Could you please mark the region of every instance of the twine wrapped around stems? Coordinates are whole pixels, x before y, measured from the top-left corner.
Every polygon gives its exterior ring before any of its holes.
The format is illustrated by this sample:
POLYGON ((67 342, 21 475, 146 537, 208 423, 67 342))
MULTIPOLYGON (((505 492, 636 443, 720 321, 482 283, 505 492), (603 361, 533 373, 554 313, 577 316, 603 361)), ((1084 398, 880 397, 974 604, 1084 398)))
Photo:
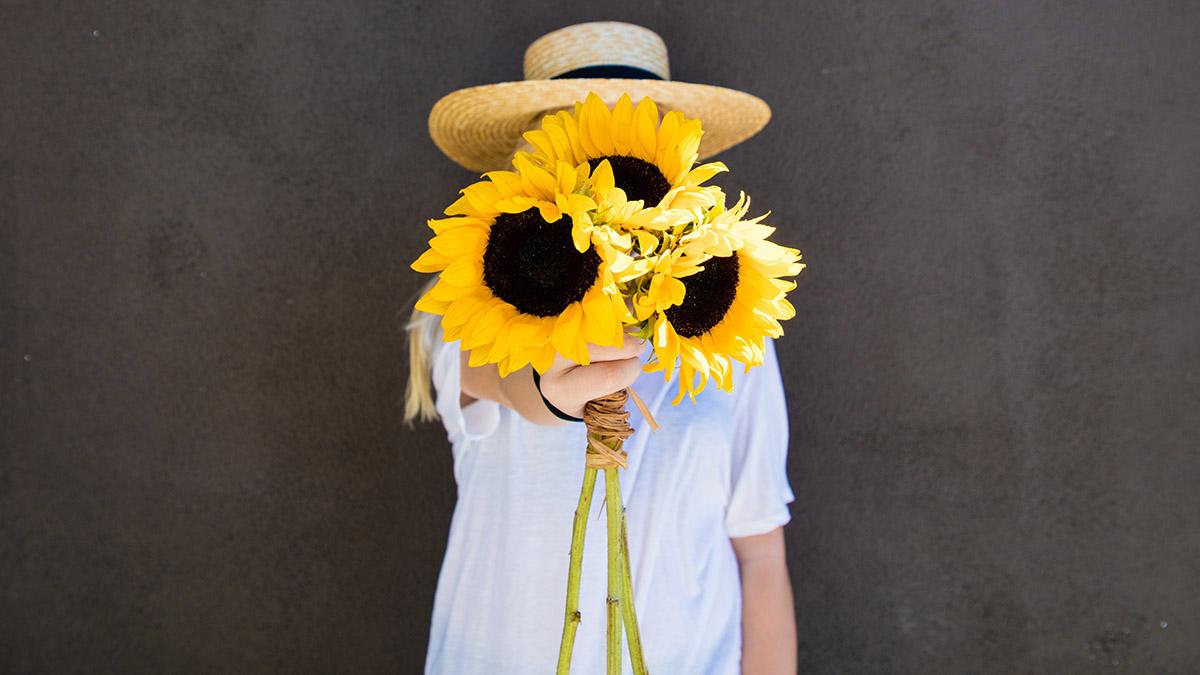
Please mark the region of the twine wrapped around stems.
POLYGON ((587 429, 586 467, 594 469, 603 470, 617 467, 625 468, 627 463, 627 454, 623 448, 624 441, 634 433, 628 422, 629 414, 625 407, 628 391, 623 389, 612 394, 590 401, 585 405, 583 418, 587 429))

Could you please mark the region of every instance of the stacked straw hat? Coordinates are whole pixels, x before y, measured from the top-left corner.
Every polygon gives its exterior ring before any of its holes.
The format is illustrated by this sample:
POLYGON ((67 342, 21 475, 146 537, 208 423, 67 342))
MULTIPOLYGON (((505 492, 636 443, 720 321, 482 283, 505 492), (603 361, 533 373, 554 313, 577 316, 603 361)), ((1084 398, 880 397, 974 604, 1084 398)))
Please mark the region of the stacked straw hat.
POLYGON ((770 120, 770 108, 763 100, 750 94, 719 86, 671 81, 666 45, 660 36, 647 28, 622 22, 593 22, 568 26, 540 37, 527 48, 524 60, 524 80, 471 87, 456 91, 437 101, 429 116, 430 135, 440 150, 461 166, 479 173, 506 167, 522 136, 542 115, 566 109, 595 91, 611 107, 624 92, 636 100, 649 95, 662 109, 675 110, 701 121, 704 132, 699 151, 701 160, 729 148, 756 134, 770 120))

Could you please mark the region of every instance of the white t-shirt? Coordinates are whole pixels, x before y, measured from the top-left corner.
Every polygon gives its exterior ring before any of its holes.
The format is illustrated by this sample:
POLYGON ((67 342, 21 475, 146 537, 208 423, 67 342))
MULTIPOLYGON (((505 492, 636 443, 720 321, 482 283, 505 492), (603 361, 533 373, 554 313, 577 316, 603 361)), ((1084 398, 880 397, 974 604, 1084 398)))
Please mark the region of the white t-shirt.
MULTIPOLYGON (((619 475, 626 508, 634 597, 648 670, 659 674, 722 675, 738 673, 741 653, 739 568, 729 538, 761 534, 787 523, 793 496, 785 473, 788 427, 783 388, 773 346, 768 342, 764 365, 745 373, 737 367, 732 395, 710 387, 691 401, 670 405, 677 387, 664 383, 661 373, 643 374, 634 385, 662 427, 653 434, 630 401, 633 435, 626 443, 629 467, 619 475)), ((493 401, 477 401, 461 408, 459 346, 435 337, 433 380, 437 390, 437 406, 452 444, 458 495, 435 599, 425 673, 433 675, 525 675, 554 672, 563 622, 572 522, 584 469, 584 425, 541 427, 493 401)), ((597 481, 586 533, 579 607, 582 614, 574 648, 572 673, 604 673, 607 576, 603 478, 597 481)), ((627 651, 623 658, 624 672, 631 673, 627 651)))

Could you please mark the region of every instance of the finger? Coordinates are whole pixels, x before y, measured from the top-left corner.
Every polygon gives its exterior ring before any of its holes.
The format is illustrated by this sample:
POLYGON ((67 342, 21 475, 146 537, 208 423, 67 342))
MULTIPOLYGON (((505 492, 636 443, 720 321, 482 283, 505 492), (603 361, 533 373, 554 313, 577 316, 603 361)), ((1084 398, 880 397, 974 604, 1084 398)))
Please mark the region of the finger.
MULTIPOLYGON (((623 344, 619 346, 599 346, 592 344, 588 344, 589 362, 593 363, 623 360, 642 356, 647 341, 624 333, 623 344)), ((565 358, 560 354, 556 354, 554 361, 548 371, 542 375, 548 377, 580 367, 577 363, 565 358)))
POLYGON ((564 401, 581 410, 584 404, 588 401, 608 395, 630 386, 641 375, 642 363, 639 358, 634 357, 621 360, 600 361, 588 366, 581 366, 565 372, 558 377, 556 383, 564 394, 564 401))
POLYGON ((626 334, 621 346, 601 346, 589 345, 589 355, 592 362, 613 361, 623 360, 640 356, 645 348, 646 341, 642 339, 626 334))

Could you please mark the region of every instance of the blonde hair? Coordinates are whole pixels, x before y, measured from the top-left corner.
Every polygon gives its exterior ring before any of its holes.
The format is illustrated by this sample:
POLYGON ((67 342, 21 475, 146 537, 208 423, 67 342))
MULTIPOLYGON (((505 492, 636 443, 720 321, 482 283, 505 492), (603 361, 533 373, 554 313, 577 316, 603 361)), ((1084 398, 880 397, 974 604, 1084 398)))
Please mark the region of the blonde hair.
MULTIPOLYGON (((433 393, 431 379, 431 356, 437 316, 414 309, 405 327, 408 342, 409 370, 404 403, 404 421, 410 424, 415 420, 426 422, 438 419, 433 393)), ((422 296, 429 291, 437 281, 436 277, 427 282, 418 293, 422 296)))

